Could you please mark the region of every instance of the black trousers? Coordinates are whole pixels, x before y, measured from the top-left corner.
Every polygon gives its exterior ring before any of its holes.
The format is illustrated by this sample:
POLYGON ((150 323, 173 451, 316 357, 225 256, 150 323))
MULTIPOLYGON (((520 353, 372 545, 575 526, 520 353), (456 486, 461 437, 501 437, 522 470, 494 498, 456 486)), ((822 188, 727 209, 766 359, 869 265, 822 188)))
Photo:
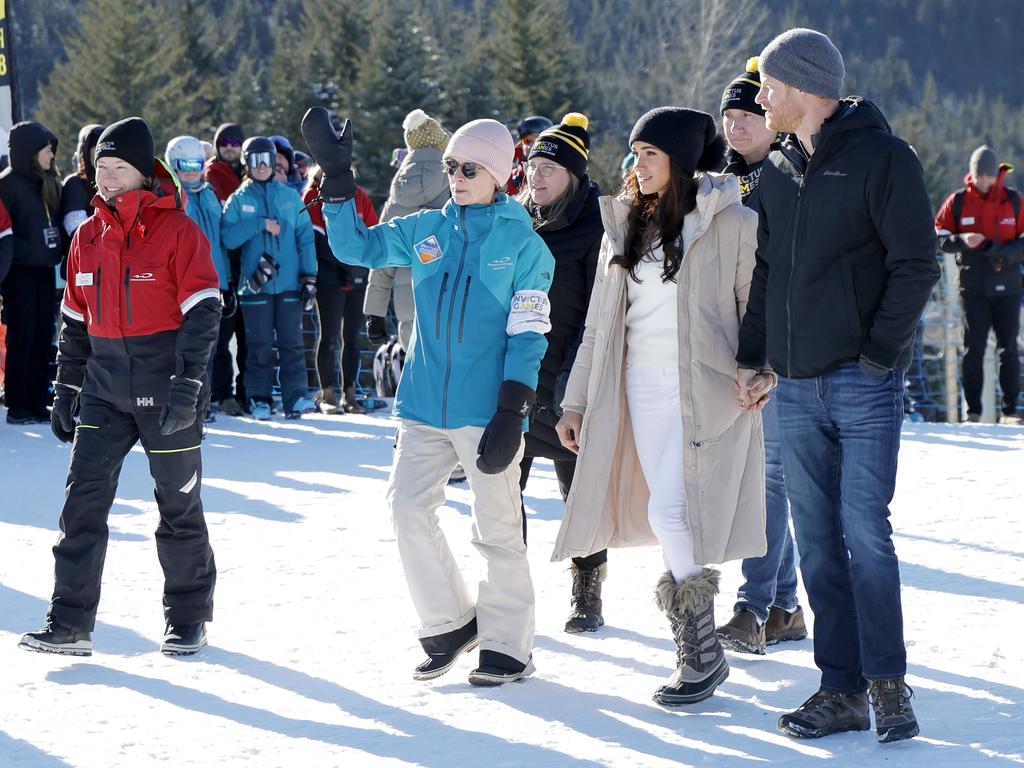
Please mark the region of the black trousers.
POLYGON ((359 342, 364 323, 363 304, 365 297, 365 289, 343 290, 337 287, 326 287, 322 292, 318 292, 317 299, 320 321, 320 339, 316 357, 316 365, 322 387, 337 387, 338 342, 340 338, 341 348, 342 389, 356 385, 359 357, 359 342))
POLYGON ((53 267, 29 267, 13 264, 3 284, 4 314, 7 326, 7 352, 5 374, 5 389, 6 405, 10 411, 18 410, 45 417, 50 400, 50 362, 55 329, 57 307, 55 303, 55 272, 53 267))
POLYGON ((209 375, 212 389, 212 399, 217 402, 234 396, 244 408, 247 402, 244 381, 247 351, 243 312, 238 308, 232 317, 222 317, 216 346, 212 355, 209 375), (238 373, 234 375, 230 344, 232 337, 236 338, 236 348, 235 363, 238 373))
POLYGON ((1020 324, 1020 295, 989 298, 981 296, 961 295, 964 318, 964 342, 965 350, 962 367, 962 381, 969 414, 982 414, 982 398, 984 358, 990 330, 994 329, 999 360, 999 381, 1003 396, 1002 413, 1009 415, 1016 413, 1020 389, 1020 367, 1017 340, 1020 324))
POLYGON ((202 413, 191 427, 165 437, 159 433, 159 408, 143 413, 125 413, 106 401, 83 394, 60 521, 61 536, 53 551, 55 559, 55 587, 48 614, 60 624, 88 632, 94 630, 108 539, 107 519, 114 499, 123 460, 140 439, 148 457, 160 519, 155 535, 157 552, 164 575, 163 609, 165 620, 173 625, 211 621, 216 570, 200 498, 202 474, 201 457, 202 413))
POLYGON ((285 412, 290 412, 297 401, 307 395, 307 381, 304 360, 304 350, 301 336, 302 310, 298 291, 289 291, 277 294, 263 294, 240 297, 238 310, 245 314, 247 340, 246 391, 250 398, 270 403, 272 399, 274 376, 274 355, 275 339, 278 355, 278 377, 285 412))
MULTIPOLYGON (((553 460, 558 486, 564 502, 567 498, 575 474, 576 461, 572 460, 553 460)), ((580 570, 592 570, 607 562, 607 548, 586 557, 573 557, 573 562, 580 570)), ((520 466, 521 474, 520 485, 521 491, 525 491, 534 459, 533 457, 523 457, 520 466)), ((526 539, 526 516, 524 507, 523 514, 523 524, 524 542, 526 539)))

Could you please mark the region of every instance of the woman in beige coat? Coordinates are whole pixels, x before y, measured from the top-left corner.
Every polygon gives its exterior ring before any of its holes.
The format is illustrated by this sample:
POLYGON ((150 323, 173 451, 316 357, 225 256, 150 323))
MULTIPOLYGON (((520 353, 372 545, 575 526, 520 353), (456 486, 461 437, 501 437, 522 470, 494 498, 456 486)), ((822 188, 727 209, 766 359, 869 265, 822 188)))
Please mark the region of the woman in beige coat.
POLYGON ((744 312, 754 262, 757 216, 742 205, 736 178, 708 172, 721 164, 724 145, 709 114, 687 109, 663 106, 644 115, 631 131, 630 147, 637 158, 617 199, 601 199, 605 234, 583 341, 574 364, 563 403, 564 415, 556 429, 564 446, 579 453, 577 471, 553 559, 585 555, 606 547, 661 544, 667 568, 656 588, 657 604, 668 616, 677 646, 677 670, 653 697, 664 706, 676 706, 706 699, 728 675, 728 664, 715 632, 713 605, 720 574, 706 565, 765 553, 763 437, 760 414, 775 374, 759 373, 756 405, 742 409, 735 396, 737 331, 744 312))

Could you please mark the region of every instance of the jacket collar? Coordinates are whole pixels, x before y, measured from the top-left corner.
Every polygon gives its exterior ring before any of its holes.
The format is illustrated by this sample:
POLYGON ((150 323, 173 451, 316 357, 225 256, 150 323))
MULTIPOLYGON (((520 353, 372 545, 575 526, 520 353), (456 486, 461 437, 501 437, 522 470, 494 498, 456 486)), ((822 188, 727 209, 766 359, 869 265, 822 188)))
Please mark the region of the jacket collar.
POLYGON ((118 227, 126 231, 132 227, 138 226, 144 211, 184 210, 186 197, 178 179, 161 160, 155 158, 153 176, 159 183, 158 192, 142 189, 118 195, 111 204, 98 193, 92 198, 92 204, 99 218, 109 225, 118 227))
POLYGON ((999 166, 999 172, 995 183, 988 193, 984 195, 975 187, 973 176, 969 173, 965 175, 964 180, 965 188, 970 192, 985 200, 997 201, 1001 202, 1006 195, 1005 179, 1006 175, 1014 171, 1014 166, 1004 163, 999 166))

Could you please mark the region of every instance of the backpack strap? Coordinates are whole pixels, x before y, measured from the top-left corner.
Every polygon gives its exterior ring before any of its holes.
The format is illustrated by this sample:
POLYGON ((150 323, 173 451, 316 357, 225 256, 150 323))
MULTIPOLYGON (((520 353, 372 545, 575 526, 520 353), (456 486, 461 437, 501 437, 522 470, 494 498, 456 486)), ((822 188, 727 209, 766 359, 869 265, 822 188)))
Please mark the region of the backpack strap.
POLYGON ((1007 188, 1008 197, 1013 207, 1016 221, 1020 219, 1022 204, 1022 198, 1020 193, 1014 188, 1007 188))
POLYGON ((959 231, 960 221, 964 203, 965 189, 960 189, 954 193, 952 200, 951 208, 954 224, 958 233, 959 231))

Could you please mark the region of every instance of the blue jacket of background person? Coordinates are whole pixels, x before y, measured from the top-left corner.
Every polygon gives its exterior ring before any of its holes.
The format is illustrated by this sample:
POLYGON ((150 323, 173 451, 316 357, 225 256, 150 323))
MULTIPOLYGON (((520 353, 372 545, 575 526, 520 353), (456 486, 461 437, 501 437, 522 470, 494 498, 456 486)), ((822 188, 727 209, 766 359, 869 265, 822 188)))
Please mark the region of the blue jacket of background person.
POLYGON ((261 293, 274 294, 300 290, 300 276, 316 276, 317 268, 314 235, 311 220, 300 197, 293 189, 274 179, 264 182, 256 182, 248 178, 225 202, 221 231, 223 247, 227 249, 241 248, 241 264, 238 291, 239 295, 251 295, 247 281, 255 271, 262 255, 267 252, 279 263, 279 274, 267 283, 261 293), (282 229, 276 237, 265 231, 266 218, 276 219, 282 229))
POLYGON ((211 185, 203 180, 195 190, 185 187, 187 199, 186 214, 199 225, 210 244, 212 259, 219 277, 219 287, 221 291, 229 290, 230 266, 227 254, 221 239, 222 205, 211 185))
POLYGON ((516 380, 536 390, 539 366, 548 344, 544 334, 550 329, 548 297, 555 261, 541 238, 534 233, 528 213, 519 203, 501 193, 493 204, 461 206, 450 200, 441 210, 424 210, 368 229, 356 213, 354 201, 323 206, 331 249, 340 260, 370 268, 410 267, 416 310, 411 344, 396 397, 395 410, 400 417, 447 429, 486 425, 494 413, 500 385, 505 380, 516 380))

